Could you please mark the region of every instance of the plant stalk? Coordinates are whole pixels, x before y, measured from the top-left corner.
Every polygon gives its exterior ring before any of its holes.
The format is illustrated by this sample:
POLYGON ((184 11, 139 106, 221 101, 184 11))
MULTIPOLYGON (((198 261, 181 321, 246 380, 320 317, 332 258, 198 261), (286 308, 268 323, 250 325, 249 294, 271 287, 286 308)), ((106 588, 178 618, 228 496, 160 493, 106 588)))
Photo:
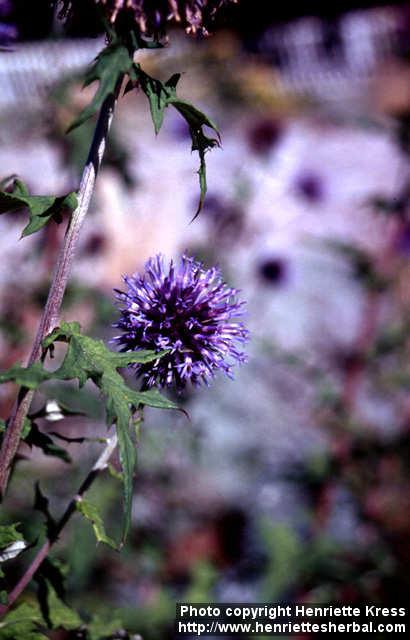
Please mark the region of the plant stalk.
MULTIPOLYGON (((32 364, 39 359, 42 353, 42 341, 55 327, 58 321, 59 315, 64 294, 71 271, 74 256, 83 222, 88 210, 93 193, 97 174, 101 164, 120 86, 119 82, 114 93, 108 96, 102 105, 99 115, 86 164, 84 168, 78 193, 78 206, 72 215, 68 224, 63 244, 50 288, 47 300, 30 355, 28 359, 28 366, 32 364)), ((16 403, 4 436, 0 452, 0 499, 5 495, 12 464, 19 445, 22 428, 34 394, 32 390, 20 389, 16 403)))
POLYGON ((52 536, 50 536, 39 550, 31 563, 23 575, 8 596, 8 605, 0 605, 0 616, 4 616, 32 579, 34 575, 46 558, 52 546, 58 540, 61 533, 65 526, 76 511, 76 505, 93 483, 96 478, 103 470, 107 468, 109 460, 113 453, 117 445, 117 435, 114 434, 107 439, 106 445, 96 462, 81 485, 77 493, 69 503, 64 513, 56 526, 52 536))

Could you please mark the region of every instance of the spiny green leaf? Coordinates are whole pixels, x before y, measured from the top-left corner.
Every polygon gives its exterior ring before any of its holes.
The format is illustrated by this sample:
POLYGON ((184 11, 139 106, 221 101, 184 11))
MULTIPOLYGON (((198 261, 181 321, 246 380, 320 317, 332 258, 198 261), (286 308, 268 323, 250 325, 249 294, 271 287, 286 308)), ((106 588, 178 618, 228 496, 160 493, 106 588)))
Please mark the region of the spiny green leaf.
POLYGON ((84 517, 92 523, 93 528, 97 541, 104 543, 117 550, 118 546, 114 540, 107 535, 102 518, 96 506, 84 499, 76 501, 76 508, 84 517))
POLYGON ((22 534, 17 529, 20 523, 15 523, 10 525, 0 525, 0 563, 13 559, 23 551, 27 547, 27 543, 25 542, 22 534))
POLYGON ((77 378, 82 386, 88 379, 92 379, 105 397, 108 427, 115 422, 117 431, 120 460, 123 473, 123 486, 125 511, 123 539, 127 534, 129 529, 132 497, 132 481, 136 460, 135 448, 130 435, 130 424, 133 412, 140 405, 147 405, 163 408, 176 408, 176 405, 154 391, 138 392, 128 387, 119 373, 117 369, 131 363, 152 361, 162 356, 164 352, 157 354, 153 352, 117 353, 108 350, 102 341, 92 339, 81 334, 78 324, 74 323, 72 325, 64 324, 51 335, 49 340, 69 340, 69 347, 64 360, 59 370, 55 372, 54 377, 65 379, 77 378))
POLYGON ((57 457, 70 464, 71 459, 67 451, 55 444, 52 438, 47 434, 40 431, 35 422, 31 422, 29 431, 26 436, 22 436, 24 440, 30 447, 34 446, 42 449, 45 455, 57 457))
POLYGON ((108 638, 112 636, 119 637, 115 633, 122 629, 122 624, 120 620, 115 618, 113 619, 103 619, 96 615, 91 622, 87 626, 87 637, 90 640, 102 640, 108 638))
POLYGON ((15 523, 10 525, 0 525, 0 549, 3 549, 8 546, 12 543, 18 541, 23 540, 23 534, 17 530, 19 523, 15 523))
POLYGON ((56 526, 56 522, 49 510, 49 501, 47 497, 42 493, 40 487, 39 482, 36 482, 35 486, 35 490, 34 509, 40 511, 45 516, 45 520, 47 535, 48 539, 55 539, 56 526))
MULTIPOLYGON (((25 443, 31 447, 34 446, 42 449, 43 453, 46 455, 57 457, 68 463, 71 462, 71 458, 66 450, 56 445, 51 436, 52 435, 68 442, 74 441, 79 442, 83 442, 87 438, 76 438, 74 439, 66 438, 57 433, 53 432, 50 435, 45 433, 41 432, 31 416, 25 418, 21 434, 21 439, 25 441, 25 443)), ((2 420, 0 420, 0 441, 7 424, 2 420)))
POLYGON ((132 481, 136 458, 135 447, 130 436, 130 427, 134 412, 142 405, 165 409, 177 409, 177 405, 160 394, 157 390, 137 391, 128 387, 117 369, 133 363, 150 362, 163 356, 167 351, 158 353, 146 351, 127 353, 118 353, 110 351, 101 340, 95 340, 81 334, 79 323, 64 323, 53 331, 43 342, 43 348, 50 349, 55 341, 68 342, 68 348, 61 366, 53 373, 46 371, 39 362, 26 368, 15 366, 0 375, 0 382, 16 381, 22 386, 35 389, 45 380, 56 379, 64 380, 77 379, 82 387, 87 380, 92 380, 102 393, 105 398, 107 426, 111 426, 115 422, 118 439, 120 460, 123 474, 124 513, 123 540, 129 531, 132 496, 132 481))
POLYGON ((34 576, 38 584, 38 601, 44 620, 49 628, 54 629, 62 628, 67 631, 77 629, 83 625, 82 621, 76 612, 69 607, 65 600, 66 595, 64 582, 65 580, 65 572, 62 564, 57 561, 53 561, 47 557, 41 564, 34 576))
POLYGON ((85 436, 77 437, 71 437, 51 430, 50 434, 63 441, 69 443, 76 443, 91 442, 106 443, 107 439, 100 437, 83 437, 85 436))
POLYGON ((86 107, 69 127, 68 132, 79 126, 95 114, 101 107, 106 98, 111 94, 113 94, 118 83, 130 69, 133 63, 128 50, 124 45, 117 41, 114 41, 100 52, 96 58, 93 65, 88 72, 85 79, 84 86, 87 86, 95 81, 99 81, 99 86, 95 94, 91 103, 86 107))
POLYGON ((11 368, 0 374, 0 383, 13 382, 25 388, 32 389, 37 389, 40 384, 50 378, 50 374, 44 369, 41 363, 37 362, 29 367, 23 367, 15 363, 11 368))
POLYGON ((36 232, 46 225, 52 217, 57 223, 61 221, 61 215, 64 210, 74 211, 77 206, 77 196, 74 192, 61 196, 30 196, 26 185, 18 179, 14 179, 12 192, 0 191, 0 214, 15 211, 27 207, 29 210, 29 222, 22 232, 22 238, 36 232))
POLYGON ((39 576, 39 581, 42 587, 42 604, 43 616, 48 626, 53 629, 63 629, 68 631, 77 629, 82 626, 82 621, 78 614, 70 607, 58 596, 56 591, 50 580, 46 579, 42 576, 39 576))
POLYGON ((122 483, 123 479, 123 474, 116 469, 113 464, 109 463, 108 466, 108 470, 110 475, 117 480, 121 481, 122 483))
POLYGON ((43 625, 43 619, 38 605, 34 603, 25 602, 10 611, 0 622, 0 640, 44 640, 48 637, 40 631, 43 625))
MULTIPOLYGON (((16 524, 8 525, 0 525, 0 562, 3 562, 13 558, 24 549, 26 545, 24 541, 21 533, 16 530, 19 523, 16 524), (20 550, 18 546, 22 547, 20 550), (17 549, 17 552, 13 552, 17 549)), ((0 579, 5 575, 0 565, 0 579)))
POLYGON ((59 598, 65 601, 66 595, 65 583, 68 567, 60 561, 47 557, 41 564, 35 575, 37 577, 40 575, 50 583, 59 598))
POLYGON ((192 151, 197 151, 200 159, 200 165, 198 170, 200 187, 200 198, 195 218, 202 208, 207 188, 205 154, 207 150, 220 145, 220 139, 218 129, 212 120, 192 104, 178 97, 176 93, 176 87, 180 78, 180 74, 175 74, 165 83, 153 78, 143 71, 139 65, 134 64, 129 74, 131 83, 140 86, 148 99, 155 132, 157 135, 162 125, 166 108, 171 105, 178 111, 188 124, 192 143, 192 151), (204 126, 208 127, 216 133, 216 138, 210 137, 205 134, 203 128, 204 126))

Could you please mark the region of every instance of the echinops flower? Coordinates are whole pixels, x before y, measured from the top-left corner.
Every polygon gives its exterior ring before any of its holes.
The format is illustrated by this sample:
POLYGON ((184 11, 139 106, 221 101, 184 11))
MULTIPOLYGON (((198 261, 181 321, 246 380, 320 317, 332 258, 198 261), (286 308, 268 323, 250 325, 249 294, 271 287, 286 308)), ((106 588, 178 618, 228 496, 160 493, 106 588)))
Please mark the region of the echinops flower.
MULTIPOLYGON (((95 4, 100 6, 107 20, 112 24, 124 19, 134 23, 141 35, 148 36, 164 36, 169 23, 179 24, 185 29, 187 33, 207 35, 217 13, 223 5, 234 3, 238 0, 94 0, 95 4)), ((69 15, 73 13, 81 0, 59 0, 63 7, 62 15, 69 15)))
POLYGON ((220 272, 218 268, 205 269, 203 264, 184 254, 177 265, 172 260, 167 267, 162 254, 147 260, 143 273, 123 277, 127 288, 126 292, 115 290, 122 307, 120 318, 115 325, 122 333, 113 339, 122 351, 137 351, 145 348, 157 351, 169 349, 168 353, 152 363, 135 365, 137 377, 142 376, 144 387, 148 388, 157 385, 162 387, 175 385, 180 390, 189 382, 196 386, 202 383, 207 384, 219 369, 232 378, 232 364, 246 362, 246 355, 238 348, 248 340, 248 332, 239 318, 243 313, 244 302, 237 299, 238 291, 229 287, 222 281, 220 272))

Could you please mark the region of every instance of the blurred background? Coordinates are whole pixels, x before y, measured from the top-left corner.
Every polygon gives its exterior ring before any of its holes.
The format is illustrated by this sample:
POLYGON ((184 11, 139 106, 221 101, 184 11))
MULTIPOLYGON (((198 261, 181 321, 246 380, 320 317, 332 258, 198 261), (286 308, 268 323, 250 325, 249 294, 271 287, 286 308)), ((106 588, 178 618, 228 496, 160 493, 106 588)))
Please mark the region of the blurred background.
MULTIPOLYGON (((410 574, 409 534, 410 318, 410 73, 410 5, 369 2, 287 2, 285 8, 258 0, 246 0, 224 12, 214 37, 198 41, 171 32, 170 47, 138 56, 145 70, 162 79, 183 71, 179 93, 216 120, 222 135, 222 149, 207 154, 208 193, 201 216, 190 224, 198 202, 197 159, 191 152, 188 131, 177 113, 167 112, 163 129, 155 139, 145 95, 122 98, 64 303, 64 319, 79 321, 86 332, 110 342, 117 313, 112 288, 122 286, 122 275, 140 270, 146 259, 159 251, 172 258, 186 250, 209 265, 219 263, 226 281, 243 291, 252 338, 248 348, 249 363, 238 369, 234 382, 219 377, 209 389, 189 390, 178 400, 190 415, 147 410, 139 442, 131 536, 120 554, 96 543, 91 527, 77 516, 70 524, 52 555, 67 566, 68 599, 82 612, 97 612, 111 620, 114 609, 125 627, 149 640, 172 638, 176 601, 375 603, 395 606, 404 601, 410 574)), ((10 49, 0 54, 0 177, 18 174, 36 194, 64 193, 77 187, 94 126, 91 122, 65 136, 65 129, 94 93, 94 86, 81 90, 83 70, 103 45, 85 1, 84 15, 64 30, 46 0, 33 3, 0 1, 0 38, 10 49)), ((27 357, 66 225, 50 224, 39 233, 19 241, 26 214, 0 216, 0 369, 27 357)), ((4 514, 34 533, 42 515, 33 515, 33 481, 38 478, 55 514, 60 514, 102 446, 94 443, 66 445, 74 465, 22 445, 4 514)), ((67 402, 87 415, 63 417, 52 411, 41 427, 68 437, 106 435, 101 401, 87 385, 82 391, 64 383, 45 387, 39 401, 67 402)), ((111 472, 95 482, 90 498, 102 510, 109 534, 119 535, 121 492, 115 460, 111 472)), ((0 414, 8 417, 16 389, 4 384, 0 389, 0 414)), ((28 559, 23 555, 8 578, 13 584, 28 559)))

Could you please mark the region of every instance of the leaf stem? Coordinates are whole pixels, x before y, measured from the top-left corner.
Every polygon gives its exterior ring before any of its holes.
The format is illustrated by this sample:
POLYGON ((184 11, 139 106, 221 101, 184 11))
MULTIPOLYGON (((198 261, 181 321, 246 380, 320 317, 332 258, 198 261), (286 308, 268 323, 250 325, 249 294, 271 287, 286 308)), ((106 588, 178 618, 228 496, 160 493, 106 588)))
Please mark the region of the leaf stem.
POLYGON ((111 437, 107 438, 106 445, 100 455, 96 462, 81 485, 77 493, 71 500, 61 518, 56 525, 52 536, 50 536, 39 550, 23 575, 12 590, 8 596, 8 605, 0 605, 0 617, 4 616, 32 579, 34 575, 48 555, 51 548, 58 539, 65 526, 76 511, 76 506, 78 502, 93 483, 96 478, 103 470, 107 468, 109 460, 117 446, 117 435, 114 433, 111 437))
MULTIPOLYGON (((82 225, 88 211, 93 192, 97 174, 101 164, 120 86, 119 81, 114 93, 109 95, 105 100, 101 108, 87 160, 82 176, 78 194, 78 205, 70 219, 43 313, 28 361, 28 365, 38 360, 42 352, 42 341, 52 330, 57 323, 64 294, 72 267, 75 250, 77 246, 82 225)), ((22 427, 33 397, 34 391, 21 388, 4 437, 0 452, 0 498, 4 496, 7 487, 11 466, 19 445, 22 427)))

